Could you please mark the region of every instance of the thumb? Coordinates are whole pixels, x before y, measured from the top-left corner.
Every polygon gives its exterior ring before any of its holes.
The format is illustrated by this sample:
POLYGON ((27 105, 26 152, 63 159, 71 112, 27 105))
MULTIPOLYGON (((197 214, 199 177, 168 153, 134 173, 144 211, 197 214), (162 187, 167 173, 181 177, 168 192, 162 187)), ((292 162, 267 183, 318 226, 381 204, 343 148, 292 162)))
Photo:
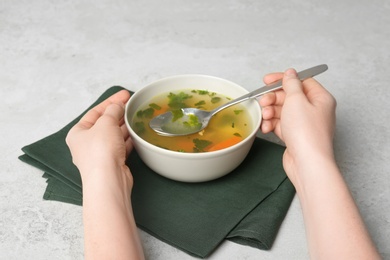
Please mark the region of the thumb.
POLYGON ((283 88, 286 93, 286 95, 290 95, 296 93, 302 93, 303 91, 303 89, 302 82, 298 79, 296 70, 294 69, 289 69, 287 70, 286 70, 283 76, 283 88))
POLYGON ((117 103, 113 103, 109 105, 108 105, 104 112, 103 116, 108 116, 115 119, 116 121, 120 121, 124 115, 124 108, 123 104, 117 103))

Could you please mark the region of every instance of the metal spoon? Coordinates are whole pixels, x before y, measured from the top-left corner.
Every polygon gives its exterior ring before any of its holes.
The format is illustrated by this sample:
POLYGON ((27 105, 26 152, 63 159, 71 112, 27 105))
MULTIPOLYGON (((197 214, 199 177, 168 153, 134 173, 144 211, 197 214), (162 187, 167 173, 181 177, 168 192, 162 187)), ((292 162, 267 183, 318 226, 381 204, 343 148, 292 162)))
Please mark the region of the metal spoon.
MULTIPOLYGON (((160 135, 165 136, 180 136, 192 134, 203 130, 208 124, 212 116, 226 108, 249 99, 254 98, 272 91, 282 88, 282 79, 272 84, 262 87, 258 89, 222 105, 210 111, 207 111, 194 108, 182 108, 183 115, 180 119, 173 121, 173 115, 170 111, 157 116, 152 119, 149 124, 152 129, 160 135), (183 123, 196 116, 200 124, 193 126, 189 126, 183 123)), ((302 71, 298 73, 298 78, 302 80, 308 79, 325 71, 329 68, 325 63, 302 71)))

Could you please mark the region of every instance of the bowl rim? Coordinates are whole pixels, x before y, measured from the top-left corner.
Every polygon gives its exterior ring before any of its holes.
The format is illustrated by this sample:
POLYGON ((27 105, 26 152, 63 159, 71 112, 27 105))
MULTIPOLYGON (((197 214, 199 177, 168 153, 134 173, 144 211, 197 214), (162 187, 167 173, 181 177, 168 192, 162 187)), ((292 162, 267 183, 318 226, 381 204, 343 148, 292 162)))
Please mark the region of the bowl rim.
POLYGON ((262 110, 260 104, 256 101, 256 97, 245 102, 255 102, 256 107, 259 113, 259 119, 253 123, 253 129, 247 137, 240 142, 236 144, 223 149, 209 152, 191 153, 186 153, 165 149, 152 144, 146 141, 137 134, 135 132, 132 128, 129 121, 128 117, 129 111, 128 113, 129 107, 137 97, 139 95, 146 91, 148 86, 155 85, 165 81, 168 81, 173 79, 188 78, 193 77, 214 79, 220 81, 225 82, 238 88, 248 93, 250 92, 241 86, 233 82, 219 77, 201 74, 182 74, 178 75, 175 75, 162 78, 145 85, 133 94, 127 102, 125 106, 125 123, 129 132, 130 132, 131 138, 136 138, 144 146, 149 149, 152 149, 157 152, 157 151, 167 156, 174 156, 179 158, 194 159, 200 159, 204 157, 210 158, 211 157, 217 157, 221 155, 233 152, 241 146, 245 145, 248 140, 254 137, 259 131, 262 120, 262 110))

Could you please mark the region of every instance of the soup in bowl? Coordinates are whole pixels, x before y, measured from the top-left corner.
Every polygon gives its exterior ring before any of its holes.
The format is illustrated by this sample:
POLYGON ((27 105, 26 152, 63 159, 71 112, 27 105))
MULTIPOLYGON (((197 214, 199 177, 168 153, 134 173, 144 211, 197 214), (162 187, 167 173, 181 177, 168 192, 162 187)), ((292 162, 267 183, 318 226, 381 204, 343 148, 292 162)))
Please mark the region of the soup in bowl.
MULTIPOLYGON (((243 88, 232 82, 220 78, 203 75, 180 75, 159 80, 142 88, 133 95, 126 105, 125 116, 125 121, 137 152, 144 163, 158 174, 177 181, 194 182, 208 181, 224 176, 233 170, 244 160, 252 145, 261 122, 261 114, 260 107, 256 99, 249 100, 221 111, 212 118, 208 127, 197 133, 185 136, 168 137, 159 135, 150 128, 148 123, 154 116, 169 111, 173 112, 175 120, 180 120, 180 108, 193 107, 209 110, 249 92, 243 88)), ((189 120, 188 124, 195 124, 198 122, 189 120)))

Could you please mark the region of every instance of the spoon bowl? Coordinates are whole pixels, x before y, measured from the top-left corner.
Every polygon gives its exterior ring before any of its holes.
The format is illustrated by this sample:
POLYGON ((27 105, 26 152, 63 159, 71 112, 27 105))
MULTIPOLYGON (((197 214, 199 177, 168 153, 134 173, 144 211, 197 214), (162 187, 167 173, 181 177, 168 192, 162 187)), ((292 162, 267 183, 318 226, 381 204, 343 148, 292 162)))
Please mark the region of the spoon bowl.
MULTIPOLYGON (((193 108, 181 108, 183 115, 179 120, 173 120, 173 115, 170 111, 155 117, 150 121, 149 126, 158 134, 164 136, 176 136, 189 135, 200 131, 206 128, 211 118, 217 113, 226 108, 239 103, 265 94, 282 88, 282 79, 270 85, 267 85, 224 104, 210 111, 193 108), (196 124, 187 124, 190 118, 198 123, 196 124)), ((329 66, 322 64, 302 71, 298 73, 298 77, 301 81, 319 74, 327 70, 329 66)))

